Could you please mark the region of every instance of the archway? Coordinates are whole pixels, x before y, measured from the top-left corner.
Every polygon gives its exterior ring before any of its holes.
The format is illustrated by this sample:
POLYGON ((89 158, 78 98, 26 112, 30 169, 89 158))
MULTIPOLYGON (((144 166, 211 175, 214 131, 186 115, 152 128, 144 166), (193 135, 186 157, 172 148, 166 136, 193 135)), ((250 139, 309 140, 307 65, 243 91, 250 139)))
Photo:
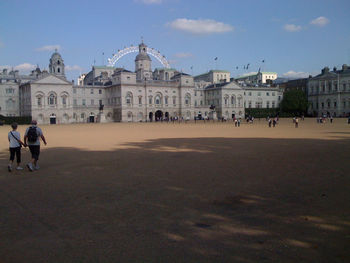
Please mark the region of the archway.
POLYGON ((56 115, 55 114, 51 114, 50 117, 50 124, 56 124, 56 115))
POLYGON ((162 120, 163 116, 163 112, 160 110, 159 110, 155 112, 155 120, 158 121, 162 120))
POLYGON ((90 123, 94 123, 95 121, 95 117, 94 113, 90 113, 89 120, 90 123))
POLYGON ((153 120, 153 112, 150 112, 149 115, 149 119, 151 123, 153 120))

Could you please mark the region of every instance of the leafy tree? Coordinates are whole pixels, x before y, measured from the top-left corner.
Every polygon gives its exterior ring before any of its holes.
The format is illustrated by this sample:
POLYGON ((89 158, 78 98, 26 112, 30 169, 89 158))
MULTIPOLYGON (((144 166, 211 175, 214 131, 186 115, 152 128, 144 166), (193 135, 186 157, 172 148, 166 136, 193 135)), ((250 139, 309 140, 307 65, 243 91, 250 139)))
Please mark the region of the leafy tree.
POLYGON ((283 96, 283 99, 281 103, 281 108, 283 112, 285 112, 296 115, 304 114, 307 112, 308 106, 308 102, 306 94, 301 90, 299 90, 295 89, 295 90, 286 91, 283 96))

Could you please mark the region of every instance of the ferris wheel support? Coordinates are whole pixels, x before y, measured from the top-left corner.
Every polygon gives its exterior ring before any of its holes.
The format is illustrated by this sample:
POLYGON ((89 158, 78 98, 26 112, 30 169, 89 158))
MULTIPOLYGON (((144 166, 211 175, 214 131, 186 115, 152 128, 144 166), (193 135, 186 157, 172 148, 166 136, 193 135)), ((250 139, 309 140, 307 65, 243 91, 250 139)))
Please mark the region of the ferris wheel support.
MULTIPOLYGON (((124 50, 119 50, 118 53, 114 54, 112 58, 108 58, 108 66, 114 66, 117 62, 120 59, 124 56, 130 53, 138 52, 138 47, 136 46, 131 46, 129 47, 122 49, 124 50)), ((154 57, 166 68, 170 68, 170 65, 168 61, 166 60, 165 56, 161 55, 160 52, 152 48, 147 47, 146 52, 148 54, 154 57)))

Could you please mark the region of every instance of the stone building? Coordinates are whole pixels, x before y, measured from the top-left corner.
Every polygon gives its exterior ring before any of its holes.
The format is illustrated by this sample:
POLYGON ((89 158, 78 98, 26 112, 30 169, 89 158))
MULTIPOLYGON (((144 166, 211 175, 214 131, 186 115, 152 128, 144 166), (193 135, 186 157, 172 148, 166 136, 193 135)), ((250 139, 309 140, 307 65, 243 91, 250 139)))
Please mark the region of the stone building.
POLYGON ((309 107, 308 113, 315 116, 320 116, 324 115, 333 116, 346 116, 350 114, 350 69, 345 63, 339 71, 337 68, 333 68, 333 71, 330 71, 328 67, 322 68, 321 74, 309 79, 308 82, 308 100, 310 104, 309 107))
POLYGON ((245 84, 241 85, 235 81, 230 81, 230 72, 220 70, 212 70, 207 73, 194 77, 171 68, 157 68, 152 72, 152 61, 147 51, 147 46, 142 42, 138 47, 138 53, 135 59, 135 71, 131 71, 121 68, 102 66, 93 66, 91 71, 84 76, 81 76, 77 85, 66 80, 64 60, 56 50, 50 58, 49 71, 42 71, 38 68, 27 76, 20 76, 15 72, 8 73, 4 72, 0 75, 1 89, 0 106, 2 115, 31 116, 41 124, 97 122, 101 121, 112 122, 140 122, 164 120, 174 117, 192 120, 196 117, 221 118, 230 119, 245 116, 245 107, 260 108, 278 107, 282 97, 281 91, 275 88, 265 87, 251 87, 245 84), (215 111, 211 110, 212 106, 215 106, 215 111))
POLYGON ((251 74, 239 77, 235 79, 237 82, 241 84, 242 83, 255 84, 259 85, 264 84, 272 84, 275 79, 276 81, 277 77, 277 73, 275 72, 260 72, 260 71, 257 73, 251 74))

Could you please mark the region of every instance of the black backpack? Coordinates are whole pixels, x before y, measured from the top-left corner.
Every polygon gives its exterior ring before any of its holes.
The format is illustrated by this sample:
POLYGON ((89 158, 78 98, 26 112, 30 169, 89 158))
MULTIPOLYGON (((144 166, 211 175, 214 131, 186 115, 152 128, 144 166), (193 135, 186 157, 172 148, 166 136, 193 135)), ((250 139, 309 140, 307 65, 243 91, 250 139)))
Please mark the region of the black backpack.
POLYGON ((32 143, 36 142, 38 138, 37 131, 36 127, 32 126, 31 127, 30 126, 27 134, 28 140, 28 142, 32 142, 32 143))

